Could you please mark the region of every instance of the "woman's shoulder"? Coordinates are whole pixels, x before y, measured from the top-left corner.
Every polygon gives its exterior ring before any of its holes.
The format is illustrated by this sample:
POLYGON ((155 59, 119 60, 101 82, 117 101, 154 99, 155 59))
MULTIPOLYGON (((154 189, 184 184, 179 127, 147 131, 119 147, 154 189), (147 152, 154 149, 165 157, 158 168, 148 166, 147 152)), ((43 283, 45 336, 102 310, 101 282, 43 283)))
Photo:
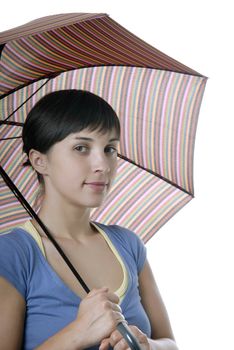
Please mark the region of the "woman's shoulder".
POLYGON ((24 297, 26 296, 27 288, 27 282, 29 275, 30 277, 32 263, 34 260, 34 250, 33 243, 30 236, 21 228, 15 228, 8 233, 0 234, 0 275, 10 282, 22 295, 24 297))
POLYGON ((12 256, 12 253, 16 254, 17 252, 23 256, 24 255, 31 252, 34 247, 33 239, 32 238, 23 228, 19 227, 15 227, 9 232, 4 233, 0 234, 0 249, 1 253, 4 251, 8 251, 10 250, 12 256))
POLYGON ((15 226, 17 227, 13 227, 10 231, 4 232, 0 234, 0 239, 8 241, 21 241, 24 235, 25 237, 26 231, 20 226, 15 226))
POLYGON ((107 225, 100 223, 96 223, 100 228, 104 230, 107 235, 108 233, 108 235, 112 241, 112 242, 116 244, 131 255, 137 263, 137 265, 139 261, 144 261, 146 257, 146 248, 143 242, 139 236, 135 233, 127 228, 117 225, 107 225))
POLYGON ((97 225, 104 231, 109 235, 110 235, 114 238, 119 239, 120 241, 132 243, 132 242, 136 242, 141 241, 139 237, 132 231, 127 228, 124 227, 119 225, 108 225, 101 223, 94 222, 97 225))

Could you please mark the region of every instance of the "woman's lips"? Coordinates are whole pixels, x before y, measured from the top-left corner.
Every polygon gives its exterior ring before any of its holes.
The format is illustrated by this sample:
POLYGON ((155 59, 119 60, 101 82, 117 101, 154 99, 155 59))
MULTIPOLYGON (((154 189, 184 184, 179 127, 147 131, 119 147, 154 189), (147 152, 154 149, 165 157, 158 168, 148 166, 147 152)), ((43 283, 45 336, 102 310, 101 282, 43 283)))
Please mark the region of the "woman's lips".
POLYGON ((107 186, 107 184, 103 182, 86 182, 85 185, 87 185, 87 186, 95 191, 100 192, 104 191, 107 186))

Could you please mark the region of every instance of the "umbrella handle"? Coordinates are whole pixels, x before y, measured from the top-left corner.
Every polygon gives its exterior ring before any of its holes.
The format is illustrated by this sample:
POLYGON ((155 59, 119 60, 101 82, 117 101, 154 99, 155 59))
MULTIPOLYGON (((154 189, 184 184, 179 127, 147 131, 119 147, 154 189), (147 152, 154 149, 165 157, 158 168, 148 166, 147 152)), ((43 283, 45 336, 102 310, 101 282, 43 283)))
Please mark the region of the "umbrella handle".
POLYGON ((117 330, 119 331, 126 341, 131 349, 134 350, 141 350, 141 347, 138 341, 131 331, 129 327, 124 323, 122 322, 117 325, 117 330))

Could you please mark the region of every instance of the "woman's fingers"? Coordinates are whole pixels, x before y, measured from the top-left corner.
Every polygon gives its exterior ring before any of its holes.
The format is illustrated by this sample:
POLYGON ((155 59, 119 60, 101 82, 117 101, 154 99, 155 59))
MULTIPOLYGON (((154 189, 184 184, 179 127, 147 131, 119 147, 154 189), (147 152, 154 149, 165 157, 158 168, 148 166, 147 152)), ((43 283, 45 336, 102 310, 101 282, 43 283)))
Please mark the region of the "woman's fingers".
POLYGON ((107 292, 107 296, 108 300, 109 300, 113 303, 118 304, 120 300, 119 298, 115 293, 111 292, 107 292))
POLYGON ((97 289, 95 288, 90 291, 87 295, 87 297, 90 297, 101 293, 108 292, 108 287, 104 287, 97 289))
POLYGON ((114 329, 113 330, 115 329, 120 322, 124 322, 125 320, 124 316, 120 312, 111 310, 109 312, 109 319, 111 324, 111 321, 114 329))
POLYGON ((111 334, 110 339, 110 343, 113 348, 122 338, 123 338, 119 331, 117 330, 116 330, 111 334))
MULTIPOLYGON (((110 346, 111 345, 114 349, 115 350, 124 350, 129 349, 129 346, 123 337, 118 330, 115 330, 111 335, 109 339, 110 346)), ((144 349, 149 350, 150 348, 147 336, 140 330, 135 326, 129 326, 129 327, 131 331, 134 335, 142 347, 142 349, 144 349)), ((107 349, 102 349, 105 350, 107 349)))
POLYGON ((106 287, 102 287, 104 288, 94 289, 92 290, 88 293, 86 298, 103 298, 103 297, 110 301, 111 302, 117 304, 119 303, 119 298, 115 293, 108 291, 110 290, 106 287))
POLYGON ((120 306, 118 305, 119 299, 117 295, 109 291, 106 287, 98 289, 93 289, 82 301, 79 308, 77 318, 76 320, 78 324, 79 329, 85 333, 88 337, 91 346, 96 343, 98 343, 104 338, 109 337, 112 332, 116 329, 117 325, 125 320, 120 306))
POLYGON ((103 298, 102 304, 103 304, 104 309, 108 311, 108 310, 112 310, 117 312, 122 313, 122 311, 121 307, 117 304, 112 302, 107 299, 103 298))
POLYGON ((108 338, 106 338, 102 340, 99 347, 99 350, 108 350, 108 349, 110 345, 110 339, 108 338))
POLYGON ((113 303, 112 304, 112 309, 118 312, 122 313, 122 309, 121 309, 120 305, 113 303))
POLYGON ((126 339, 122 339, 114 346, 114 350, 125 350, 130 349, 129 346, 125 340, 126 339))

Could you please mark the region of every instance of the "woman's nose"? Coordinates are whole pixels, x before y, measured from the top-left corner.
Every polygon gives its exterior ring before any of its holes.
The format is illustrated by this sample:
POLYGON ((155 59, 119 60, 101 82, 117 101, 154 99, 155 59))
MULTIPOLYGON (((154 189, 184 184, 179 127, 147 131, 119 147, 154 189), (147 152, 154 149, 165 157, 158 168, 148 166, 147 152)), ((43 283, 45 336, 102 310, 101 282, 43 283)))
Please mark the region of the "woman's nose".
POLYGON ((97 154, 99 155, 95 155, 93 162, 93 170, 96 172, 101 172, 106 173, 110 172, 110 165, 108 160, 105 154, 97 154))

